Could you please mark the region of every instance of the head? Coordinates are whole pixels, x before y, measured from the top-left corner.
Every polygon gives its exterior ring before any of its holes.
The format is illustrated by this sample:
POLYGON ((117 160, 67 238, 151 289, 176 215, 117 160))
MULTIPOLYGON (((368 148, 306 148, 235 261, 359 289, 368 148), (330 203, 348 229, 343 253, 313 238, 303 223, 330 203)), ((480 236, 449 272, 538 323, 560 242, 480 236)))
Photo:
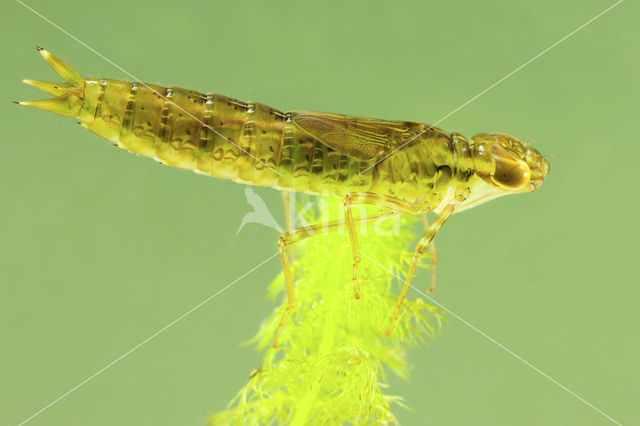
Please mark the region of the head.
POLYGON ((490 134, 479 134, 470 139, 474 167, 476 178, 471 187, 471 193, 468 199, 463 202, 458 211, 466 209, 503 195, 525 192, 532 192, 540 186, 548 174, 550 167, 549 163, 538 151, 512 136, 501 133, 492 133, 490 134))
POLYGON ((549 172, 550 165, 537 150, 531 147, 512 136, 501 133, 493 133, 489 134, 480 134, 473 137, 470 141, 473 147, 473 159, 476 172, 485 182, 500 190, 515 192, 532 192, 540 186, 549 172))

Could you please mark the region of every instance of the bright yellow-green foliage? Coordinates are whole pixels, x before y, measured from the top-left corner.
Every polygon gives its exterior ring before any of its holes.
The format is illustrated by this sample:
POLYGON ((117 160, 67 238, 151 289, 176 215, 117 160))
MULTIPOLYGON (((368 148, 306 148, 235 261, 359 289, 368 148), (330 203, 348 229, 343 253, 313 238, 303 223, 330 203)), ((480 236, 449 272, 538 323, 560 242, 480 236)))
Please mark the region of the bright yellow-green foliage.
MULTIPOLYGON (((390 321, 399 283, 396 278, 365 257, 370 257, 397 275, 404 276, 416 238, 413 230, 416 219, 404 218, 395 226, 391 218, 377 228, 383 232, 375 232, 371 225, 365 230, 358 226, 362 256, 360 278, 361 300, 354 299, 351 279, 352 253, 348 236, 343 232, 309 238, 296 245, 296 260, 293 264, 298 302, 282 333, 279 351, 271 348, 273 337, 286 304, 286 300, 263 323, 253 341, 259 349, 266 350, 263 365, 254 374, 231 402, 229 408, 209 419, 210 424, 355 424, 376 423, 397 424, 390 405, 401 403, 401 398, 384 394, 386 386, 385 367, 403 377, 407 376, 406 349, 434 336, 441 324, 441 311, 410 294, 401 311, 401 317, 391 336, 382 335, 390 321)), ((270 285, 269 294, 275 298, 284 294, 283 278, 281 273, 270 285)), ((343 208, 341 203, 319 199, 320 211, 338 212, 343 208)), ((309 224, 328 219, 312 212, 306 218, 309 224)))

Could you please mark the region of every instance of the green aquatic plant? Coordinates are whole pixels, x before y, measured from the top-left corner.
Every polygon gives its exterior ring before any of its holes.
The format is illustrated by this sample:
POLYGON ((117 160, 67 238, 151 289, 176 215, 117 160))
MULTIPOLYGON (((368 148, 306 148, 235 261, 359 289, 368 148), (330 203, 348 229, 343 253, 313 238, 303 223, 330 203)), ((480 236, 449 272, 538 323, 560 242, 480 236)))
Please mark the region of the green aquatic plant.
MULTIPOLYGON (((298 303, 281 333, 279 350, 270 346, 286 305, 286 300, 264 321, 252 342, 260 350, 265 351, 263 365, 251 374, 248 382, 231 401, 227 410, 216 414, 209 419, 210 424, 352 424, 378 423, 393 424, 398 422, 390 409, 394 405, 402 405, 402 398, 386 394, 387 382, 386 370, 390 370, 404 378, 408 377, 407 349, 434 337, 441 326, 443 315, 442 311, 418 298, 408 297, 403 306, 399 320, 390 337, 383 334, 391 318, 399 284, 390 272, 404 274, 411 258, 410 250, 416 239, 414 232, 416 217, 402 217, 358 228, 363 256, 360 273, 360 300, 354 298, 351 278, 352 252, 346 232, 319 235, 296 244, 296 259, 293 263, 298 303)), ((305 215, 306 222, 313 223, 334 219, 342 208, 341 202, 319 199, 319 207, 305 215)), ((269 294, 273 299, 284 296, 284 281, 282 273, 269 285, 269 294)))

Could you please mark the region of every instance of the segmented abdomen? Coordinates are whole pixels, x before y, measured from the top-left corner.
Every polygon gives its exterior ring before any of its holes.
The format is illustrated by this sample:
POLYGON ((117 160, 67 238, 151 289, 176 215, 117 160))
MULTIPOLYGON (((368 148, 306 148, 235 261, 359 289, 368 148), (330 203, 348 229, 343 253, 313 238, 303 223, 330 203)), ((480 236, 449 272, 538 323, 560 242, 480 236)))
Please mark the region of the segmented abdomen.
POLYGON ((243 183, 289 189, 301 192, 343 194, 350 191, 364 191, 371 187, 373 169, 361 174, 370 164, 352 159, 328 147, 312 137, 299 131, 292 122, 290 113, 284 113, 261 103, 245 102, 217 94, 204 94, 186 89, 104 79, 88 82, 100 85, 100 92, 95 107, 95 120, 86 124, 89 129, 127 150, 155 159, 164 164, 194 171, 201 174, 230 179, 243 183))

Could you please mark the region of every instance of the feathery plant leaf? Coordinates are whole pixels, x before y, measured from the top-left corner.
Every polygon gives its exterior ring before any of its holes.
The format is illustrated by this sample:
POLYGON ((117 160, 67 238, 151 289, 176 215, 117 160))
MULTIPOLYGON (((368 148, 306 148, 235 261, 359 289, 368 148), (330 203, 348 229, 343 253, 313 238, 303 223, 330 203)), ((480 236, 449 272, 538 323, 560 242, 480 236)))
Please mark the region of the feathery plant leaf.
MULTIPOLYGON (((417 298, 408 297, 403 306, 399 320, 391 336, 387 337, 383 333, 389 323, 400 283, 393 276, 370 260, 366 256, 402 277, 407 269, 416 237, 413 230, 417 218, 401 216, 396 223, 391 219, 365 227, 357 225, 362 256, 359 272, 361 299, 354 299, 351 279, 352 251, 345 231, 315 236, 295 244, 296 261, 292 263, 298 302, 282 332, 279 351, 271 347, 278 323, 286 307, 286 299, 263 323, 252 341, 259 350, 265 351, 263 365, 251 375, 248 382, 231 401, 227 410, 216 414, 209 419, 210 424, 264 425, 277 424, 360 424, 369 423, 396 424, 397 420, 391 411, 392 405, 402 405, 402 398, 383 393, 387 387, 386 368, 405 378, 407 374, 406 348, 416 346, 435 336, 443 320, 443 311, 417 298)), ((342 202, 318 198, 318 210, 305 214, 306 223, 312 224, 337 218, 343 209, 342 202)), ((268 293, 273 297, 284 296, 284 280, 281 272, 269 287, 268 293)))

